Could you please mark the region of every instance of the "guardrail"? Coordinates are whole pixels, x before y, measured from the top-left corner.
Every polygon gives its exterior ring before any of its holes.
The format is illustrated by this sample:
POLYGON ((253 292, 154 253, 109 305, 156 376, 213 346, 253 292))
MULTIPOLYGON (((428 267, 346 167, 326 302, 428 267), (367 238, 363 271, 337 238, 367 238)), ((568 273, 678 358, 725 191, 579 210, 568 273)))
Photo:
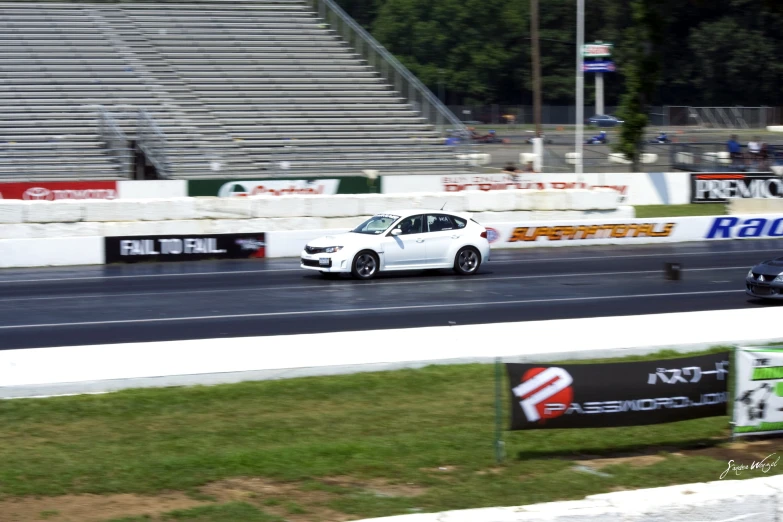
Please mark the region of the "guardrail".
POLYGON ((416 111, 420 113, 444 135, 446 122, 456 132, 468 132, 463 122, 457 117, 423 84, 389 52, 332 0, 306 0, 322 20, 334 28, 337 33, 385 79, 391 84, 400 95, 406 98, 416 111))

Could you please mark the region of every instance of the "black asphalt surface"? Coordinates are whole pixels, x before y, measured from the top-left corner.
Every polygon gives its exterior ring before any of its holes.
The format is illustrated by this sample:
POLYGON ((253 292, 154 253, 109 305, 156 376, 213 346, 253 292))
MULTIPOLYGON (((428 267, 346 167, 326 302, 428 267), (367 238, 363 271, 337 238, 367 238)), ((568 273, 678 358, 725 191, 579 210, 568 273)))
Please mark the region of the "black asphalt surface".
MULTIPOLYGON (((779 306, 754 300, 744 294, 744 279, 748 269, 759 261, 783 255, 783 241, 739 240, 722 242, 620 247, 567 247, 493 251, 493 257, 475 276, 461 277, 448 270, 382 275, 373 281, 356 281, 347 276, 339 280, 326 280, 317 273, 298 268, 298 259, 283 259, 118 265, 82 268, 14 269, 0 270, 0 349, 271 335, 521 321, 779 306), (665 280, 664 266, 668 262, 681 263, 681 280, 665 280)), ((736 329, 743 325, 724 325, 736 329)))

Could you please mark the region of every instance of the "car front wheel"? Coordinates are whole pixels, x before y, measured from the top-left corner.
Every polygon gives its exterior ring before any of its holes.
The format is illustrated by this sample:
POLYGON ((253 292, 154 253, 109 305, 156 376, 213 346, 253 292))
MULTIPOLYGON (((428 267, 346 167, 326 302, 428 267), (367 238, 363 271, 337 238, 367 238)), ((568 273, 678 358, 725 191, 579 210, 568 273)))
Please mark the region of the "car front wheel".
POLYGON ((354 278, 367 280, 373 278, 378 273, 379 261, 377 256, 375 253, 368 251, 363 251, 355 256, 352 266, 352 274, 354 278))
POLYGON ((459 275, 471 275, 477 272, 481 263, 479 251, 472 247, 464 247, 459 250, 455 258, 454 269, 459 275))

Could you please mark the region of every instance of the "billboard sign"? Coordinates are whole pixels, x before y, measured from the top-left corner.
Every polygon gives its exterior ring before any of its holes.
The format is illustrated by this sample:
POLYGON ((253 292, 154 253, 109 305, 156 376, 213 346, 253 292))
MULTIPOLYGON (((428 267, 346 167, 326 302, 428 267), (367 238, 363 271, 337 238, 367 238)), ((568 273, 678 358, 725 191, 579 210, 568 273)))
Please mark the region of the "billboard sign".
POLYGON ((591 44, 584 44, 582 47, 582 56, 586 58, 598 58, 611 56, 613 44, 609 43, 593 43, 591 44))

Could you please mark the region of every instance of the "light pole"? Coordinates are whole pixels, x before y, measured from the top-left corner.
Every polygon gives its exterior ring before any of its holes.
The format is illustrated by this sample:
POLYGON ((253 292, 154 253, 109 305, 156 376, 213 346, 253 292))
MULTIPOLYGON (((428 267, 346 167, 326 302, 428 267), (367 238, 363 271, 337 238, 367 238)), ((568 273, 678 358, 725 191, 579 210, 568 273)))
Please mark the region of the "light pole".
POLYGON ((577 40, 576 51, 577 53, 576 80, 576 161, 575 168, 576 174, 582 175, 583 171, 583 135, 584 113, 584 82, 583 61, 584 31, 584 0, 577 0, 577 40))

